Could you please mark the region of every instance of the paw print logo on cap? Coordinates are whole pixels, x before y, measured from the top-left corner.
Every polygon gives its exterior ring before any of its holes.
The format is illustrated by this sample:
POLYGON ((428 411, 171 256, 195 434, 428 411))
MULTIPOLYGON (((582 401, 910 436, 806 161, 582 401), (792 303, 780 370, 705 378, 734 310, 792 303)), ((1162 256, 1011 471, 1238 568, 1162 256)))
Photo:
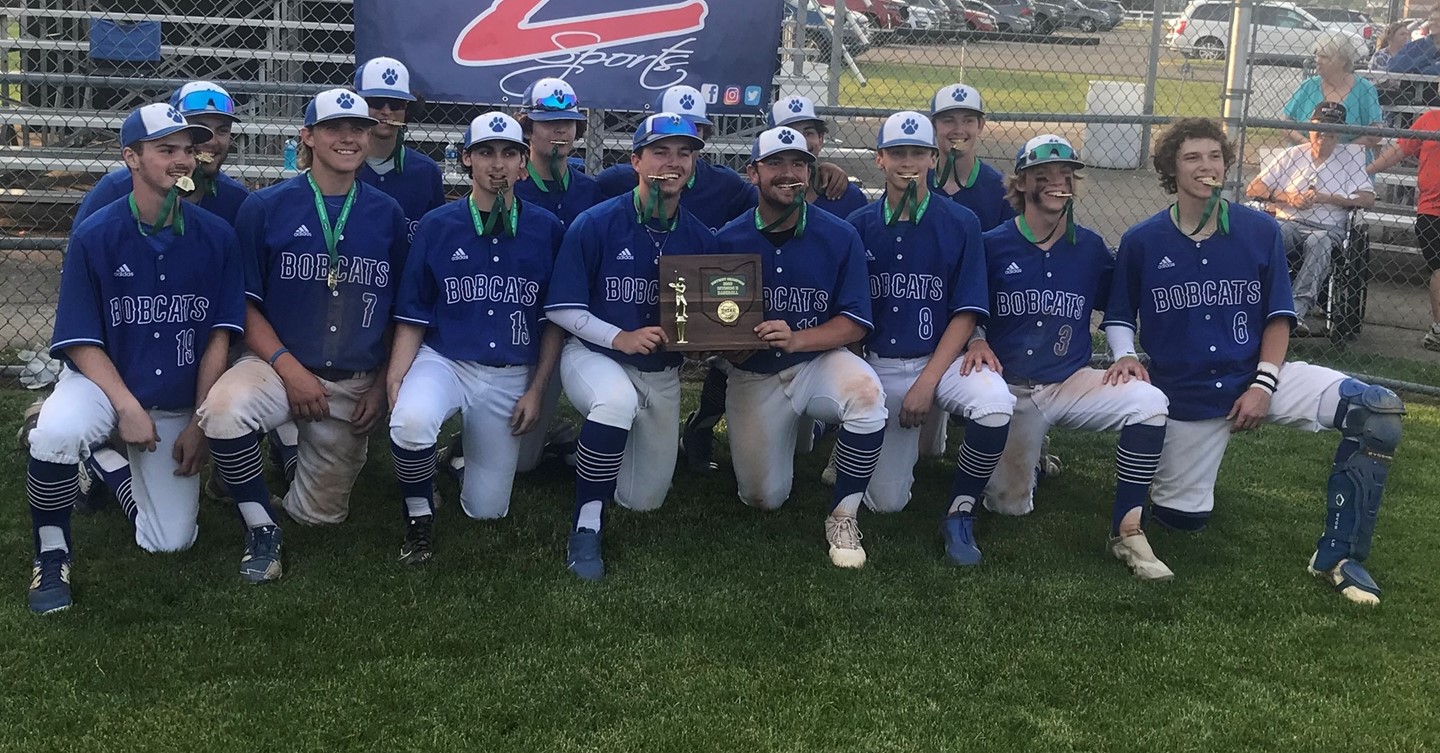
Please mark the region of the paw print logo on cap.
POLYGON ((795 133, 786 129, 785 131, 780 131, 777 135, 777 139, 781 142, 788 145, 793 143, 795 139, 795 133))
POLYGON ((920 124, 912 118, 907 118, 901 125, 901 130, 908 135, 914 135, 918 130, 920 124))
POLYGON ((788 104, 788 109, 793 113, 800 113, 803 109, 803 102, 796 98, 792 98, 788 104))
POLYGON ((679 103, 682 108, 686 110, 694 109, 695 104, 695 100, 693 96, 689 94, 685 94, 680 98, 679 103))
POLYGON ((388 85, 395 85, 399 78, 398 72, 392 68, 387 68, 381 75, 382 80, 388 85))
POLYGON ((184 121, 182 116, 178 110, 173 107, 169 107, 166 114, 174 123, 183 123, 184 121))
POLYGON ((671 116, 668 123, 672 126, 678 126, 682 125, 683 121, 680 117, 676 116, 671 116))
POLYGON ((349 109, 353 108, 355 101, 351 95, 347 93, 342 93, 337 98, 335 103, 343 109, 349 109))
POLYGON ((963 102, 968 98, 968 94, 967 90, 961 87, 957 87, 952 90, 952 99, 957 102, 963 102))
POLYGON ((498 133, 503 133, 506 129, 506 122, 504 118, 500 116, 496 116, 489 121, 488 125, 493 132, 498 133))

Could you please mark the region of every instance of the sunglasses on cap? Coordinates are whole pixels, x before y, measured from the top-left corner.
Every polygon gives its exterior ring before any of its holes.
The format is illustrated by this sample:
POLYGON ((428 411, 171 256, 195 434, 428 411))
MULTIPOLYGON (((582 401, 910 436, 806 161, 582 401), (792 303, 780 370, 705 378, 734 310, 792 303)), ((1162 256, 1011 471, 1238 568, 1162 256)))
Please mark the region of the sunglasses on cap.
POLYGON ((1037 146, 1028 153, 1026 161, 1030 162, 1049 159, 1078 160, 1075 150, 1071 146, 1061 143, 1048 143, 1037 146))
POLYGON ((181 113, 196 114, 201 114, 209 112, 233 115, 235 111, 234 101, 230 96, 214 90, 198 90, 186 94, 177 104, 177 108, 181 113))
POLYGON ((695 126, 680 117, 671 118, 667 117, 652 120, 649 125, 649 132, 654 135, 678 135, 695 138, 695 126))
POLYGON ((556 112, 576 109, 578 103, 575 96, 567 92, 557 91, 546 96, 535 100, 529 108, 534 111, 556 112))

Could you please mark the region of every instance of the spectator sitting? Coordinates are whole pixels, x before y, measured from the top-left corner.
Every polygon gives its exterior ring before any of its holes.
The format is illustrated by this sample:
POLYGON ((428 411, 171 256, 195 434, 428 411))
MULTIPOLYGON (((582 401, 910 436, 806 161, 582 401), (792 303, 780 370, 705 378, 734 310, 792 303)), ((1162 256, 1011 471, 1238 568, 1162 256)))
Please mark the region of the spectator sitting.
MULTIPOLYGON (((1440 75, 1440 34, 1432 34, 1404 44, 1390 59, 1388 71, 1392 73, 1409 74, 1440 75)), ((1432 30, 1440 30, 1440 3, 1430 11, 1429 23, 1432 30)))
MULTIPOLYGON (((1369 63, 1370 80, 1375 84, 1382 108, 1408 103, 1405 82, 1386 77, 1391 57, 1409 41, 1408 25, 1402 22, 1389 24, 1381 35, 1376 45, 1376 50, 1369 63)), ((1393 111, 1385 111, 1383 118, 1384 124, 1395 129, 1408 127, 1408 113, 1393 111)))
MULTIPOLYGON (((1331 32, 1324 35, 1316 45, 1315 55, 1317 74, 1303 82, 1286 104, 1285 113, 1290 120, 1301 123, 1306 121, 1319 103, 1326 101, 1344 104, 1348 124, 1359 126, 1378 126, 1382 124, 1382 115, 1375 86, 1368 80, 1354 75, 1353 70, 1360 53, 1351 37, 1342 32, 1331 32)), ((1377 146, 1380 141, 1377 137, 1357 137, 1341 136, 1341 143, 1354 143, 1367 147, 1377 146)), ((1292 143, 1303 144, 1307 142, 1308 136, 1304 131, 1292 130, 1286 132, 1292 143)))
POLYGON ((1393 57, 1409 40, 1408 25, 1402 21, 1391 24, 1385 28, 1376 44, 1376 50, 1369 63, 1369 70, 1373 72, 1384 72, 1389 70, 1389 66, 1393 57))
MULTIPOLYGON (((1287 257, 1300 259, 1300 268, 1294 279, 1294 300, 1297 319, 1295 334, 1304 338, 1311 334, 1305 319, 1330 271, 1332 253, 1344 243, 1348 209, 1373 207, 1375 199, 1372 181, 1366 171, 1366 154, 1361 146, 1339 144, 1335 132, 1310 131, 1308 144, 1291 147, 1276 157, 1247 187, 1247 196, 1270 203, 1275 210, 1286 243, 1287 257)), ((1315 123, 1344 124, 1347 110, 1341 103, 1324 101, 1314 108, 1310 121, 1315 123)))

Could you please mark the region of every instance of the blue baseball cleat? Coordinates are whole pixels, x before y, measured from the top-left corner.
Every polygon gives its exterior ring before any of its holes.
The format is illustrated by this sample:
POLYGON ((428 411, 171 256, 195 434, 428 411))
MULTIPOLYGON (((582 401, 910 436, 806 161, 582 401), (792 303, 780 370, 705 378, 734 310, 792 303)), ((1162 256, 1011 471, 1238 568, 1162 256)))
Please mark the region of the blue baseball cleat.
POLYGON ((976 566, 982 563, 982 555, 975 543, 973 532, 974 515, 955 514, 944 517, 940 525, 940 534, 943 540, 947 559, 950 564, 958 566, 976 566))
POLYGON ((35 614, 48 614, 69 608, 73 603, 70 585, 71 559, 68 552, 63 550, 52 550, 43 553, 34 562, 31 583, 28 594, 29 607, 35 614))
POLYGON ((278 526, 271 525, 251 529, 247 532, 245 549, 240 568, 240 574, 245 581, 252 584, 259 584, 280 579, 283 573, 281 554, 282 534, 278 526))
POLYGON ((583 528, 573 532, 568 539, 567 568, 582 580, 597 581, 604 577, 604 565, 601 555, 601 536, 599 532, 583 528))

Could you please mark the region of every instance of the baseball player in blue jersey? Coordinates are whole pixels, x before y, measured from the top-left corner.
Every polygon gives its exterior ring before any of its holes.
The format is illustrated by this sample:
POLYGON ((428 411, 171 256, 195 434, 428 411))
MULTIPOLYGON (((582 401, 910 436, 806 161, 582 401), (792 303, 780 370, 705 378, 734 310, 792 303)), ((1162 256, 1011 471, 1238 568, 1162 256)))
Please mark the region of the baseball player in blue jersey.
POLYGON ((1120 431, 1116 455, 1116 493, 1111 518, 1109 549, 1143 580, 1169 580, 1174 574, 1154 555, 1141 528, 1141 514, 1165 437, 1166 397, 1147 381, 1146 372, 1134 355, 1132 332, 1123 328, 1114 333, 1120 343, 1115 365, 1107 371, 1091 368, 1091 311, 1103 310, 1110 291, 1114 262, 1102 237, 1073 221, 1076 172, 1085 165, 1067 139, 1051 135, 1032 137, 1018 153, 1009 196, 1021 214, 984 234, 991 305, 985 330, 988 340, 973 338, 962 363, 962 373, 998 361, 1017 401, 1004 454, 986 492, 986 508, 1008 514, 1026 514, 1032 509, 1036 466, 1047 430, 1053 425, 1088 431, 1120 431))
POLYGON ((410 90, 410 77, 407 67, 394 58, 376 57, 358 66, 355 75, 355 90, 369 106, 369 115, 378 122, 371 130, 369 150, 358 174, 359 181, 378 188, 398 202, 404 212, 411 237, 424 214, 446 203, 446 195, 441 170, 434 160, 419 151, 405 145, 405 130, 410 108, 414 107, 417 98, 410 90))
POLYGON ((729 377, 727 395, 731 452, 741 501, 759 509, 776 510, 789 496, 793 479, 793 451, 799 431, 809 432, 814 419, 841 425, 836 447, 838 474, 825 527, 830 559, 838 567, 859 568, 866 562, 855 517, 880 451, 886 420, 885 400, 879 380, 865 361, 845 348, 863 339, 871 328, 871 306, 864 249, 853 227, 829 213, 815 210, 805 199, 814 160, 800 131, 781 126, 762 132, 755 142, 747 175, 760 192, 758 208, 726 225, 716 236, 720 253, 760 253, 763 263, 765 319, 754 331, 769 347, 736 364, 729 377))
POLYGON ((79 488, 78 464, 114 433, 127 450, 134 475, 119 494, 139 546, 153 553, 189 549, 198 534, 199 471, 205 456, 205 441, 192 412, 224 370, 230 334, 243 331, 244 311, 240 254, 234 230, 219 218, 180 198, 181 185, 194 179, 196 145, 212 139, 209 129, 190 123, 173 107, 160 102, 135 110, 122 124, 120 139, 133 187, 125 198, 103 206, 73 230, 64 263, 51 352, 66 365, 30 436, 27 487, 36 557, 28 597, 30 609, 43 614, 71 606, 71 510, 79 488))
MULTIPOLYGON (((195 153, 197 168, 191 176, 196 188, 184 194, 186 199, 217 215, 233 226, 239 207, 249 193, 243 184, 223 173, 222 168, 230 153, 232 125, 240 121, 234 101, 225 89, 209 81, 194 81, 186 84, 172 94, 168 103, 191 123, 208 128, 213 136, 210 140, 197 146, 195 153)), ((112 202, 126 197, 133 188, 133 180, 128 166, 105 175, 84 198, 78 208, 74 222, 76 227, 92 214, 112 202)))
POLYGON ((249 582, 260 583, 281 577, 281 538, 263 478, 258 439, 262 432, 295 418, 299 427, 299 452, 295 478, 282 502, 287 513, 297 521, 313 524, 339 523, 348 515, 351 488, 367 457, 367 434, 384 413, 386 340, 398 274, 404 267, 408 230, 403 211, 391 197, 355 178, 365 159, 373 120, 363 97, 342 88, 318 93, 306 108, 299 155, 306 172, 250 196, 239 216, 240 244, 246 263, 246 344, 249 352, 223 375, 200 410, 202 428, 209 439, 216 468, 237 505, 248 531, 240 575, 249 582))
POLYGON ((557 216, 567 228, 580 213, 602 200, 596 180, 568 161, 576 142, 585 136, 586 117, 579 109, 576 93, 569 83, 561 79, 545 78, 532 83, 525 91, 520 112, 516 118, 523 128, 528 144, 527 179, 515 185, 515 192, 523 201, 543 207, 557 216))
POLYGON ((1169 422, 1152 492, 1154 521, 1191 532, 1204 528, 1214 506, 1214 482, 1231 434, 1272 423, 1309 431, 1338 430, 1342 436, 1328 479, 1323 530, 1310 561, 1311 571, 1356 604, 1378 604, 1380 590, 1365 568, 1389 466, 1401 437, 1404 404, 1391 390, 1363 383, 1333 369, 1285 360, 1290 329, 1295 321, 1281 231, 1271 216, 1224 200, 1219 191, 1236 155, 1217 122, 1190 117, 1175 122, 1156 142, 1154 164, 1164 190, 1177 196, 1174 205, 1129 229, 1121 241, 1105 325, 1139 330, 1141 344, 1151 358, 1150 378, 1170 398, 1169 422))
POLYGON ((570 332, 561 354, 561 378, 570 402, 585 418, 577 448, 575 514, 568 546, 568 568, 582 579, 599 580, 604 574, 600 543, 603 505, 610 498, 631 510, 654 510, 663 503, 673 475, 678 443, 681 354, 664 352, 666 337, 660 325, 658 267, 663 254, 713 254, 716 240, 705 225, 680 205, 680 197, 695 169, 696 154, 704 145, 691 122, 672 112, 647 116, 633 136, 631 164, 641 181, 631 193, 601 202, 580 215, 566 233, 544 306, 550 322, 570 332))
POLYGON ((876 512, 899 511, 909 502, 920 426, 935 405, 969 420, 941 527, 947 557, 953 564, 976 565, 982 560, 973 538, 974 509, 1002 454, 1015 401, 993 363, 964 375, 958 361, 980 318, 989 315, 989 297, 985 281, 985 260, 979 224, 972 212, 950 201, 935 201, 924 177, 935 165, 937 153, 933 128, 924 114, 904 110, 885 119, 877 143, 877 163, 885 176, 885 196, 848 217, 865 244, 875 327, 866 347, 868 360, 884 387, 888 419, 884 444, 864 501, 876 512))
MULTIPOLYGON (((825 144, 829 128, 827 122, 816 114, 813 101, 807 97, 795 95, 778 99, 772 106, 767 117, 769 127, 786 126, 794 129, 804 136, 806 150, 818 161, 825 144)), ((846 176, 838 196, 832 197, 830 191, 821 190, 821 177, 819 171, 812 171, 806 190, 806 201, 813 207, 822 209, 842 219, 846 218, 854 211, 864 206, 868 201, 863 191, 846 176)))
POLYGON ((471 194, 426 215, 416 234, 401 280, 395 314, 396 328, 387 382, 393 407, 390 422, 391 451, 408 522, 399 560, 416 565, 430 560, 433 552, 433 475, 436 463, 436 444, 443 422, 461 411, 464 441, 470 453, 461 495, 462 508, 472 519, 500 518, 507 514, 523 436, 540 420, 542 399, 559 357, 563 333, 545 322, 541 306, 564 230, 558 218, 543 208, 514 197, 513 189, 526 173, 527 146, 520 124, 508 115, 492 111, 475 118, 467 130, 462 160, 472 175, 471 194))

